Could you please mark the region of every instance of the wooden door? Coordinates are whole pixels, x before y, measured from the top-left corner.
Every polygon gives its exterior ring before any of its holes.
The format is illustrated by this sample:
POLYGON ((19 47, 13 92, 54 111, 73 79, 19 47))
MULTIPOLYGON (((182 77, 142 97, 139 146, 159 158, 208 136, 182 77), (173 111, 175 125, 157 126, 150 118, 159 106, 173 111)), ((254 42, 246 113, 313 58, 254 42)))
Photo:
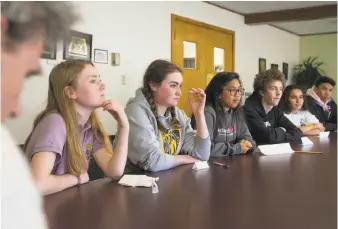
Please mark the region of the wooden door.
POLYGON ((172 55, 172 61, 178 65, 183 70, 183 83, 181 99, 178 104, 178 107, 184 110, 189 117, 192 115, 188 101, 188 92, 190 88, 201 88, 204 90, 206 86, 215 74, 216 72, 223 71, 234 71, 234 32, 200 22, 185 18, 176 15, 172 15, 172 37, 171 41, 172 47, 171 51, 172 55))
POLYGON ((222 32, 215 30, 208 30, 207 32, 209 38, 206 43, 205 51, 204 52, 208 59, 206 67, 207 74, 206 81, 207 85, 213 77, 215 75, 219 72, 224 72, 222 71, 230 72, 234 72, 234 52, 233 48, 234 46, 233 39, 234 35, 222 32))

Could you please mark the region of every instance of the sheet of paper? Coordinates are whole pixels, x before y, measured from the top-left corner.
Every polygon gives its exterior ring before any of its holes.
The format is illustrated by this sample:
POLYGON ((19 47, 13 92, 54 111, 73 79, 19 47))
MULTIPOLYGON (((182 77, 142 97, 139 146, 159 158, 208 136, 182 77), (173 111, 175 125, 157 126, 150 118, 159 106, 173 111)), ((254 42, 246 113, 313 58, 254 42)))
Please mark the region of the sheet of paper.
POLYGON ((303 137, 301 138, 302 142, 302 145, 313 145, 314 143, 307 137, 303 137))
POLYGON ((209 168, 209 166, 207 162, 208 161, 198 161, 197 163, 196 161, 192 169, 197 170, 209 168))
POLYGON ((328 137, 330 132, 328 131, 324 132, 320 132, 319 138, 320 137, 321 138, 327 138, 328 137))
POLYGON ((285 154, 289 154, 294 153, 294 152, 291 147, 289 143, 283 143, 279 144, 275 144, 267 145, 258 146, 258 147, 262 154, 267 155, 272 155, 285 154))

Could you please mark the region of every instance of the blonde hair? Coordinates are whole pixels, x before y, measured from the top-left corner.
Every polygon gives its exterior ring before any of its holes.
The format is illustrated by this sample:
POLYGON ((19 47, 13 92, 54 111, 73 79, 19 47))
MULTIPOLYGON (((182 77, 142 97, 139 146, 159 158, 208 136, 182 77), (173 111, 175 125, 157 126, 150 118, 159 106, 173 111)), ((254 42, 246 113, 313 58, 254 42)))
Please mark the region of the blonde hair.
MULTIPOLYGON (((59 113, 64 119, 66 130, 66 138, 67 166, 69 174, 78 175, 88 171, 88 160, 82 148, 78 130, 78 124, 76 118, 76 112, 73 100, 67 97, 64 91, 65 86, 76 87, 77 77, 87 65, 94 66, 92 62, 83 60, 68 60, 59 64, 53 68, 49 76, 49 85, 47 106, 36 118, 33 124, 33 128, 25 143, 24 149, 25 149, 37 125, 43 118, 52 113, 59 113)), ((110 143, 109 138, 95 112, 93 111, 89 118, 89 121, 95 138, 102 136, 104 141, 105 147, 108 153, 112 154, 112 147, 110 143)))

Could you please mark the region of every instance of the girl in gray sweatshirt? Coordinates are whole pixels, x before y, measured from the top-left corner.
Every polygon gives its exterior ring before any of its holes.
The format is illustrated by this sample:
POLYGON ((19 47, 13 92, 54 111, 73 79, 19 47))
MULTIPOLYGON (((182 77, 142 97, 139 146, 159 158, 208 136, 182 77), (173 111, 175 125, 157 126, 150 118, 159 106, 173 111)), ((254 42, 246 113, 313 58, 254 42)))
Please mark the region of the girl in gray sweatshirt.
POLYGON ((180 68, 171 62, 163 60, 155 60, 150 64, 145 73, 143 80, 143 87, 137 90, 134 98, 129 99, 125 111, 129 121, 130 127, 127 166, 125 172, 131 172, 150 171, 154 172, 169 169, 179 165, 193 163, 199 160, 205 161, 209 159, 211 145, 209 135, 204 116, 205 94, 202 89, 191 89, 189 92, 189 103, 192 111, 196 117, 196 126, 197 132, 193 130, 190 124, 190 119, 186 116, 185 112, 177 107, 177 104, 181 95, 181 88, 183 81, 182 73, 180 68))
POLYGON ((241 103, 241 97, 244 93, 238 74, 229 72, 221 72, 214 76, 208 85, 205 91, 206 95, 206 99, 205 116, 211 140, 211 157, 220 156, 224 156, 240 154, 244 154, 254 150, 256 146, 256 144, 251 135, 246 124, 240 103, 241 103))

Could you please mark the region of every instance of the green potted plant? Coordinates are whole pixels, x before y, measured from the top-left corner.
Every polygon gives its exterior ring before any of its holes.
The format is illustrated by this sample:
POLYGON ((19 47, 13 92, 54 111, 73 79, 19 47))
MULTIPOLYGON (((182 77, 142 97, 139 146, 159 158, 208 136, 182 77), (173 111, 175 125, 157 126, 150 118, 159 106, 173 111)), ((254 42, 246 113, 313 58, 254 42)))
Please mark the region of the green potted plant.
POLYGON ((323 71, 320 67, 325 63, 323 62, 317 62, 315 61, 319 58, 317 57, 309 57, 301 63, 295 66, 294 69, 293 83, 300 86, 304 87, 304 89, 307 89, 312 87, 317 78, 325 74, 324 69, 323 71))

